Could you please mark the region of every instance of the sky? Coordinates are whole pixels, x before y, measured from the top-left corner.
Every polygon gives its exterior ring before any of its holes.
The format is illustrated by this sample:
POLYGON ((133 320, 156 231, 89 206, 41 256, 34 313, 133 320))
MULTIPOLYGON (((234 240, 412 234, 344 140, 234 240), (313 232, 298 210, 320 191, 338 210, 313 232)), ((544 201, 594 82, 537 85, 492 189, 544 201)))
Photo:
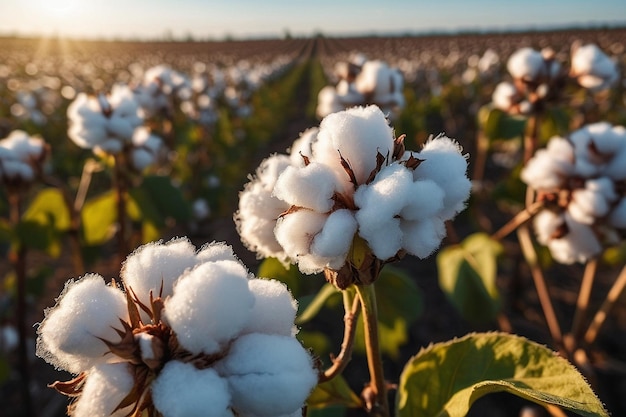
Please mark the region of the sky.
POLYGON ((331 36, 347 36, 365 34, 394 34, 475 30, 486 31, 490 30, 560 28, 574 25, 578 27, 596 27, 604 24, 626 26, 626 0, 348 0, 67 0, 0 0, 0 35, 32 36, 37 35, 97 39, 143 39, 184 38, 190 35, 197 39, 243 38, 284 36, 287 32, 294 36, 308 36, 319 33, 331 36))

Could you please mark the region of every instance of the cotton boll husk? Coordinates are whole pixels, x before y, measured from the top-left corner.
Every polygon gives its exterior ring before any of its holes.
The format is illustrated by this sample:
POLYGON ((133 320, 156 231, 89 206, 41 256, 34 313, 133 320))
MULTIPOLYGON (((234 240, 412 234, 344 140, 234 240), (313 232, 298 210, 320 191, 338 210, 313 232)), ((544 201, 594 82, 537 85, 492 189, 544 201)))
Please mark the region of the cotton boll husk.
POLYGON ((462 154, 461 146, 455 141, 444 136, 440 136, 427 142, 417 158, 425 160, 414 169, 414 179, 431 179, 444 191, 443 209, 439 215, 444 220, 452 219, 458 212, 463 210, 471 188, 471 181, 466 177, 467 159, 462 154))
POLYGON ((202 416, 229 417, 234 416, 230 409, 230 397, 227 381, 218 375, 213 368, 198 369, 191 363, 185 363, 178 361, 169 361, 164 367, 152 384, 152 399, 157 410, 165 417, 198 417, 202 416))
POLYGON ((96 364, 114 359, 108 352, 108 346, 100 339, 115 342, 121 338, 113 328, 122 328, 121 319, 129 322, 126 297, 122 291, 106 284, 101 276, 96 274, 89 274, 76 281, 68 281, 65 286, 54 307, 45 311, 45 318, 38 329, 37 355, 56 367, 77 374, 96 364))
POLYGON ((427 257, 435 251, 440 246, 441 242, 446 235, 445 223, 436 217, 419 221, 403 221, 401 227, 403 231, 402 248, 409 253, 422 259, 427 257))
POLYGON ((127 258, 123 264, 120 275, 126 287, 131 288, 133 292, 143 304, 150 305, 150 291, 155 299, 160 294, 163 299, 172 294, 173 284, 183 273, 186 269, 191 268, 199 263, 194 245, 186 238, 175 238, 165 243, 155 242, 146 244, 138 248, 127 258), (162 295, 158 292, 163 288, 162 295))
POLYGON ((311 358, 297 339, 291 337, 253 333, 241 337, 234 341, 227 357, 215 365, 218 372, 228 380, 232 399, 231 403, 234 410, 238 413, 245 415, 249 414, 261 417, 274 417, 278 415, 290 414, 301 408, 312 389, 317 384, 317 374, 313 367, 311 358))
POLYGON ((115 409, 130 392, 134 385, 134 379, 131 366, 126 362, 121 362, 117 363, 112 363, 98 364, 88 371, 87 377, 83 387, 83 391, 75 404, 75 409, 69 414, 73 417, 103 417, 107 416, 116 417, 122 417, 128 415, 132 409, 132 405, 125 407, 114 412, 115 409))
POLYGON ((279 177, 276 183, 272 194, 277 198, 291 205, 308 208, 321 213, 329 212, 334 204, 333 196, 338 187, 334 173, 325 165, 313 162, 304 167, 300 167, 288 166, 279 177))
POLYGON ((311 245, 310 252, 317 256, 331 258, 345 257, 350 249, 353 239, 358 227, 357 222, 352 211, 345 209, 341 209, 333 212, 329 215, 322 229, 314 238, 311 245))
POLYGON ((294 322, 297 310, 297 303, 284 283, 273 279, 262 279, 258 278, 249 280, 248 285, 255 301, 248 321, 241 333, 254 333, 275 334, 287 336, 291 336, 295 331, 294 322))
POLYGON ((357 184, 363 184, 376 167, 378 152, 386 157, 393 154, 394 144, 393 132, 381 110, 375 106, 357 107, 329 115, 322 120, 317 140, 313 146, 314 160, 331 166, 339 179, 343 182, 346 192, 351 192, 353 187, 345 170, 341 165, 341 156, 349 164, 356 178, 357 184))
POLYGON ((289 257, 296 260, 299 255, 310 253, 310 246, 314 236, 318 234, 322 229, 329 215, 327 215, 303 209, 288 214, 278 219, 274 232, 277 240, 289 257))
POLYGON ((319 130, 316 126, 315 128, 310 128, 303 132, 298 139, 294 141, 289 150, 291 165, 299 167, 305 166, 304 157, 311 158, 312 156, 312 145, 317 139, 317 135, 319 130))
POLYGON ((553 235, 557 229, 563 225, 564 221, 563 216, 550 210, 542 210, 536 214, 533 220, 534 229, 537 237, 538 242, 544 245, 548 245, 553 235))
POLYGON ((204 353, 211 354, 218 352, 221 348, 244 328, 249 319, 254 302, 254 297, 248 288, 248 271, 240 262, 226 260, 222 261, 204 263, 189 271, 176 282, 172 296, 165 301, 164 318, 176 334, 180 344, 194 354, 204 353))

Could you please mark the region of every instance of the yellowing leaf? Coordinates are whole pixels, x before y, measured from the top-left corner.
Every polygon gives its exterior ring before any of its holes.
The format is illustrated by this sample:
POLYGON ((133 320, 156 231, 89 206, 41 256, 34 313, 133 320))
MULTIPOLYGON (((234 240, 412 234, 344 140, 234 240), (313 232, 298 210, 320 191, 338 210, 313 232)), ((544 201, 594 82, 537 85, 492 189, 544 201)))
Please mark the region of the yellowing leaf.
POLYGON ((408 362, 402 373, 396 399, 396 417, 464 417, 476 400, 485 395, 497 392, 507 392, 544 406, 555 405, 585 417, 608 417, 608 413, 589 385, 574 366, 545 347, 522 337, 501 333, 476 333, 448 342, 436 344, 422 350, 408 362))

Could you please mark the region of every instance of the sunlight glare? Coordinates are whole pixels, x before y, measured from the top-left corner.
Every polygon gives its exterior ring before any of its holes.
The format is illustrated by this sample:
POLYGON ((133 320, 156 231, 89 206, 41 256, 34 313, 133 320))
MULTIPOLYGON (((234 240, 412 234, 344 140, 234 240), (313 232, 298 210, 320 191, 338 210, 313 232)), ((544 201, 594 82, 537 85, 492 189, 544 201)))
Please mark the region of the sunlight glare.
POLYGON ((67 17, 71 15, 77 8, 79 4, 79 0, 50 0, 48 1, 43 1, 42 5, 46 12, 52 16, 61 17, 67 17))

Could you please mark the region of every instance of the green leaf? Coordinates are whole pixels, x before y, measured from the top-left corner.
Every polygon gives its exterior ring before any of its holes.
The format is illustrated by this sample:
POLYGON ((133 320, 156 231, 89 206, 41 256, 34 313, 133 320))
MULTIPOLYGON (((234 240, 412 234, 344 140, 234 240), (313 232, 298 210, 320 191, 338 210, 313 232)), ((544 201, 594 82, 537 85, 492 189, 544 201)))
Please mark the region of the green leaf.
POLYGON ((332 344, 327 334, 323 332, 319 331, 312 331, 300 330, 297 335, 297 339, 307 348, 313 351, 317 357, 322 358, 326 358, 331 350, 332 344))
POLYGON ((313 298, 308 304, 305 299, 300 299, 299 306, 302 311, 295 320, 295 324, 300 325, 305 323, 315 317, 326 303, 330 297, 336 294, 340 294, 340 290, 331 284, 330 283, 326 283, 313 298))
POLYGON ((55 188, 47 188, 40 191, 35 197, 22 217, 22 220, 34 222, 51 227, 59 231, 67 231, 70 227, 70 213, 61 191, 55 188))
POLYGON ((266 258, 259 266, 257 272, 257 277, 261 278, 276 279, 286 284, 296 299, 301 295, 300 293, 302 276, 298 269, 295 265, 290 265, 287 269, 284 264, 276 258, 266 258))
POLYGON ((115 232, 115 227, 117 220, 116 199, 114 191, 108 191, 90 200, 85 203, 81 212, 81 216, 84 239, 86 244, 90 246, 100 245, 112 238, 115 232))
MULTIPOLYGON (((381 351, 396 360, 399 356, 401 348, 408 340, 408 330, 410 326, 421 315, 423 304, 421 292, 413 280, 400 269, 386 265, 381 272, 375 284, 378 319, 378 328, 381 351)), ((354 349, 358 352, 365 353, 362 316, 359 316, 355 339, 354 349)))
POLYGON ((172 218, 179 222, 183 222, 188 221, 191 217, 191 210, 181 191, 178 187, 174 186, 169 176, 146 176, 143 180, 139 188, 146 192, 154 206, 164 218, 172 218))
POLYGON ((464 318, 472 322, 481 322, 493 320, 497 315, 501 306, 499 294, 496 284, 497 266, 497 257, 502 251, 502 245, 485 233, 477 233, 467 237, 461 244, 442 249, 437 255, 437 261, 440 286, 448 298, 464 318))
POLYGON ((526 118, 522 116, 512 115, 507 114, 501 110, 496 108, 491 103, 480 107, 478 114, 478 122, 485 135, 491 140, 504 139, 511 139, 523 137, 526 124, 526 118))
POLYGON ((436 344, 422 350, 407 363, 401 375, 396 400, 396 417, 465 417, 475 400, 485 395, 497 392, 507 392, 544 406, 555 405, 585 417, 608 417, 608 413, 583 377, 574 366, 545 347, 518 336, 501 333, 484 333, 469 335, 452 341, 436 344))
POLYGON ((313 409, 324 408, 331 406, 340 405, 351 408, 361 408, 362 404, 361 399, 353 391, 342 376, 338 375, 329 381, 317 385, 307 400, 308 407, 313 409))

